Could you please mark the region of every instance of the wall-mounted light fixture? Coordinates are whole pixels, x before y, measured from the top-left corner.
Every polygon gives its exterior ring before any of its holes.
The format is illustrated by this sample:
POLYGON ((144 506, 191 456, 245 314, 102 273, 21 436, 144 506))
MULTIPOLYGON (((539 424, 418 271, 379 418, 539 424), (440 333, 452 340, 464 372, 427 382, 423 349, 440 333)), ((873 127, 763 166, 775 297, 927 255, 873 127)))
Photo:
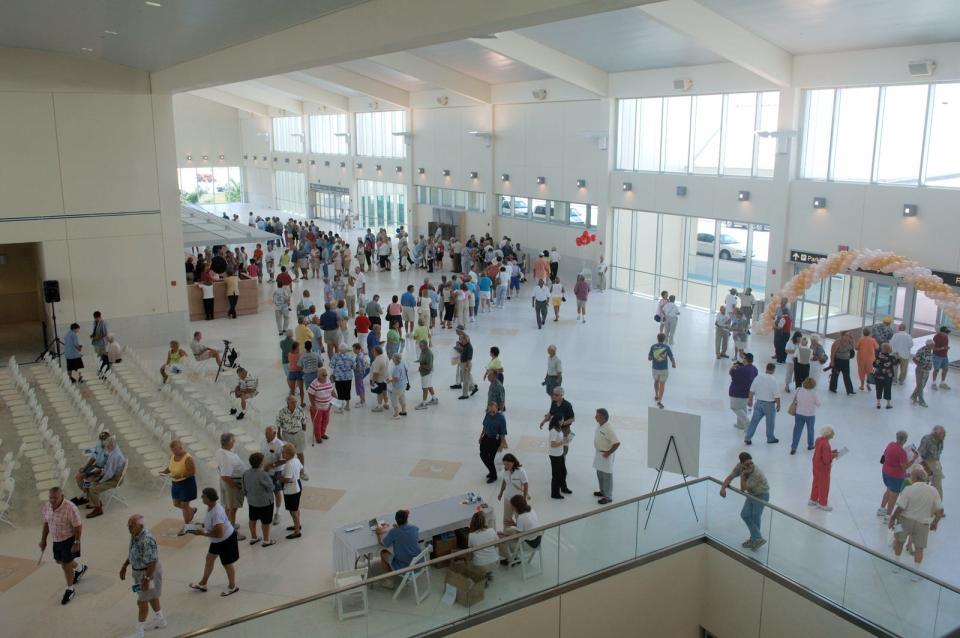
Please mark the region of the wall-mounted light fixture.
POLYGON ((397 173, 402 173, 403 169, 404 168, 400 165, 396 165, 395 169, 397 173))
POLYGON ((310 165, 312 166, 316 164, 316 161, 312 159, 310 161, 310 165))
POLYGON ((284 163, 289 164, 290 162, 290 158, 284 158, 284 163))
POLYGON ((248 155, 243 155, 243 159, 246 160, 248 160, 248 155))
POLYGON ((297 159, 297 163, 298 165, 302 164, 302 159, 300 158, 297 159))
POLYGON ((188 155, 190 154, 186 155, 186 160, 188 161, 192 161, 192 155, 188 155))
POLYGON ((576 183, 577 188, 585 188, 586 186, 586 180, 584 179, 578 179, 577 178, 576 183))
POLYGON ((208 156, 206 155, 204 155, 201 157, 202 161, 208 161, 208 156))
POLYGON ((418 174, 423 175, 425 174, 425 168, 421 167, 419 168, 418 169, 418 174))
POLYGON ((346 162, 342 161, 338 163, 340 168, 345 168, 346 166, 346 162))
POLYGON ((826 208, 827 202, 826 197, 821 196, 817 196, 813 198, 813 209, 822 209, 826 208))
POLYGON ((687 193, 687 187, 682 185, 680 185, 676 187, 676 195, 679 197, 685 197, 687 193))
POLYGON ((376 164, 375 167, 376 171, 381 172, 382 170, 382 165, 380 164, 376 164))
POLYGON ((328 160, 323 162, 325 167, 329 167, 330 165, 330 161, 328 160))
POLYGON ((478 172, 476 171, 471 171, 469 174, 470 179, 478 179, 478 172))
POLYGON ((903 207, 902 213, 904 217, 913 217, 917 216, 918 212, 918 206, 914 204, 904 204, 903 207))
POLYGON ((449 177, 451 173, 450 169, 443 169, 442 171, 442 175, 445 177, 449 177))
POLYGON ((622 189, 625 193, 626 192, 632 191, 632 182, 623 182, 622 185, 622 189))
POLYGON ((225 160, 225 155, 223 154, 219 154, 218 157, 219 160, 225 160))
POLYGON ((266 156, 262 156, 262 160, 264 161, 268 160, 268 157, 266 156))
POLYGON ((536 181, 538 185, 544 185, 546 182, 546 178, 543 176, 538 176, 536 181))
POLYGON ((355 165, 356 169, 361 169, 363 168, 363 164, 361 162, 357 162, 355 165))
POLYGON ((506 182, 510 181, 510 176, 508 173, 505 173, 501 174, 501 180, 502 182, 506 182))
POLYGON ((750 192, 745 190, 741 190, 739 191, 738 192, 738 200, 742 202, 745 201, 749 201, 750 199, 750 192))
POLYGON ((273 162, 278 162, 278 158, 277 157, 273 157, 273 162))

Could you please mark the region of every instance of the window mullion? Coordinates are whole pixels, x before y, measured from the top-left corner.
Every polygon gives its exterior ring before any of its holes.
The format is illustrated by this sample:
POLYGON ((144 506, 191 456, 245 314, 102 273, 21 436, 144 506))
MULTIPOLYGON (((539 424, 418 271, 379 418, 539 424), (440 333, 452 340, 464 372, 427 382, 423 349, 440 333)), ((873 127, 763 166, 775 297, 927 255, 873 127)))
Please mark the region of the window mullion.
POLYGON ((876 116, 871 171, 869 181, 871 183, 877 183, 878 179, 880 145, 881 145, 883 112, 885 106, 886 86, 880 86, 878 92, 878 100, 876 112, 876 116))
POLYGON ((927 166, 933 111, 936 98, 936 84, 931 83, 928 87, 927 105, 925 117, 921 154, 920 173, 918 177, 918 186, 926 186, 926 181, 927 166))
POLYGON ((836 149, 837 137, 837 126, 839 115, 839 111, 841 95, 841 89, 835 89, 834 93, 833 116, 832 114, 830 141, 829 150, 827 172, 827 181, 833 181, 834 177, 834 161, 836 149))

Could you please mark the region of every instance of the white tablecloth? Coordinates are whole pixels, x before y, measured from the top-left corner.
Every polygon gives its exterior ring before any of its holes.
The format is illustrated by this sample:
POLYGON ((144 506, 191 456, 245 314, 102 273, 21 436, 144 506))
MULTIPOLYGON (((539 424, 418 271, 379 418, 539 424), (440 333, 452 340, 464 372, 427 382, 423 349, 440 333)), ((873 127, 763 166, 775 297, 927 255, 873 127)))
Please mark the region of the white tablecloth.
MULTIPOLYGON (((418 506, 411 509, 408 523, 418 527, 420 541, 430 541, 433 536, 468 526, 471 518, 481 503, 464 503, 467 499, 467 494, 461 494, 449 498, 418 506)), ((370 528, 368 519, 344 526, 336 530, 333 539, 333 562, 336 572, 354 569, 359 558, 363 556, 377 556, 381 548, 375 533, 370 528), (345 530, 356 526, 360 528, 349 532, 345 530)), ((393 524, 395 512, 377 516, 380 521, 393 524)))

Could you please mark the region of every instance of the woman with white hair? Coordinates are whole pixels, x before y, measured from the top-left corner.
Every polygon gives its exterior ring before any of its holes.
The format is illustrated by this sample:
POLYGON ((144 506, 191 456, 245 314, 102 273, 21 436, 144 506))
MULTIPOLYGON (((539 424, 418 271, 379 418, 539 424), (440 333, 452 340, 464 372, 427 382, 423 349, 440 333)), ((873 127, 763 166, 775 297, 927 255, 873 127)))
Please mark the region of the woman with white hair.
POLYGON ((830 474, 833 460, 838 457, 838 451, 831 448, 830 441, 834 436, 834 429, 828 425, 821 429, 820 435, 815 442, 813 458, 813 480, 810 499, 808 505, 826 511, 831 511, 832 507, 828 505, 828 499, 830 483, 830 474))

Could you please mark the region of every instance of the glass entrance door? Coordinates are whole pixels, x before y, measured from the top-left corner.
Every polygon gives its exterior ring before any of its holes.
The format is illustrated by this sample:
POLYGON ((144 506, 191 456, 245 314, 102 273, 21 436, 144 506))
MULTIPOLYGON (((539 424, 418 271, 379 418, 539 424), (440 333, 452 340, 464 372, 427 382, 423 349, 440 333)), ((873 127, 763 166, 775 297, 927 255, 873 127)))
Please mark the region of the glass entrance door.
POLYGON ((904 320, 907 293, 906 288, 896 283, 886 283, 867 279, 863 298, 862 323, 861 327, 867 327, 876 325, 882 322, 884 318, 890 316, 896 323, 904 320))

